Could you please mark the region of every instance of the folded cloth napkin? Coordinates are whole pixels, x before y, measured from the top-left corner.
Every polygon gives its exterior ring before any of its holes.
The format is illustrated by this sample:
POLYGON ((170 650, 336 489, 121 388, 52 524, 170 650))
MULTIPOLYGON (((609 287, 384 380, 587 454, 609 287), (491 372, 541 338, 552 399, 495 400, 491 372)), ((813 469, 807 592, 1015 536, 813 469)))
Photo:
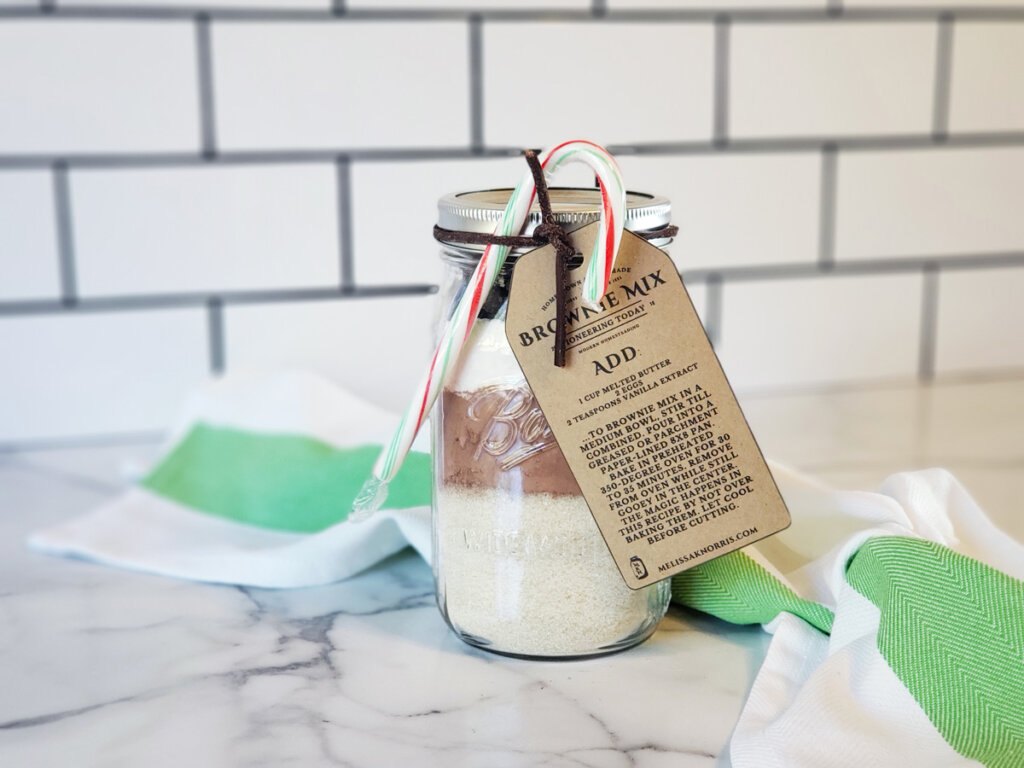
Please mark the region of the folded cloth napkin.
MULTIPOLYGON (((737 624, 761 624, 774 635, 730 743, 731 760, 739 768, 824 768, 828 766, 984 766, 1003 768, 1024 766, 1024 547, 992 525, 958 482, 944 470, 896 474, 877 493, 835 492, 773 464, 773 473, 793 515, 790 529, 674 577, 673 600, 737 624)), ((429 462, 426 453, 413 452, 392 486, 387 506, 367 521, 353 524, 344 518, 395 418, 312 376, 294 374, 266 380, 230 377, 211 384, 194 398, 173 433, 168 451, 144 481, 112 502, 71 522, 33 534, 29 543, 37 549, 181 578, 269 587, 309 586, 346 578, 410 544, 429 561, 429 462)))

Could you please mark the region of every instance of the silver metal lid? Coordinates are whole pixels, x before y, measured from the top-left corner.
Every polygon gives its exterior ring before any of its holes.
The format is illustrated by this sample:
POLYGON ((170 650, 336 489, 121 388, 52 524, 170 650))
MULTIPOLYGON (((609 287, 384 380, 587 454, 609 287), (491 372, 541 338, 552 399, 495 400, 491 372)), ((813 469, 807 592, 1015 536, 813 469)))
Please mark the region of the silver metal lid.
MULTIPOLYGON (((447 194, 438 201, 438 225, 443 229, 490 234, 500 220, 512 191, 507 188, 447 194)), ((551 187, 549 191, 553 214, 557 222, 568 232, 601 219, 601 197, 599 189, 551 187)), ((670 224, 671 204, 667 198, 640 192, 626 192, 626 229, 640 232, 660 229, 670 224)), ((536 201, 530 211, 521 234, 529 237, 541 222, 541 213, 536 201)), ((484 246, 477 246, 458 244, 459 249, 482 250, 484 246)))

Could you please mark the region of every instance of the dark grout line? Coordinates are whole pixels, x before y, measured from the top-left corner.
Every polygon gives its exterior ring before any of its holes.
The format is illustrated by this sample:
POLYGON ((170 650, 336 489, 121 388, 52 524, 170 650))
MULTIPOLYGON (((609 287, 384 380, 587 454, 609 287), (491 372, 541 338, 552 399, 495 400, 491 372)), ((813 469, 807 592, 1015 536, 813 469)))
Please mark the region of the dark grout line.
POLYGON ((351 184, 351 163, 348 157, 343 156, 336 158, 335 162, 336 176, 336 203, 338 219, 339 254, 339 284, 342 291, 355 285, 354 251, 352 233, 353 225, 353 218, 352 214, 353 198, 351 184))
POLYGON ((210 372, 215 375, 223 373, 226 365, 225 350, 223 301, 219 298, 214 297, 209 299, 206 304, 207 308, 209 361, 210 372))
POLYGON ((834 266, 835 256, 837 201, 838 153, 834 146, 830 145, 822 148, 819 203, 819 265, 824 269, 830 269, 834 266))
MULTIPOLYGON (((194 152, 137 153, 0 154, 0 171, 50 167, 59 162, 71 169, 117 169, 230 165, 333 163, 341 154, 359 162, 425 162, 454 159, 499 158, 521 156, 521 147, 483 147, 461 146, 426 148, 357 148, 220 151, 213 159, 194 152)), ((738 139, 731 136, 726 144, 717 144, 713 141, 691 142, 669 142, 609 145, 608 150, 619 155, 672 156, 734 154, 818 153, 830 147, 840 152, 919 150, 976 149, 1024 146, 1024 131, 953 134, 939 141, 931 134, 851 137, 788 137, 757 139, 738 139)))
POLYGON ((946 141, 948 137, 948 129, 951 95, 951 81, 954 27, 955 21, 952 14, 943 14, 937 25, 936 46, 935 77, 933 99, 933 115, 932 128, 934 141, 946 141))
POLYGON ((89 153, 54 155, 0 155, 0 170, 48 167, 59 160, 74 168, 104 169, 207 166, 216 164, 231 165, 333 163, 341 154, 360 161, 429 161, 453 159, 471 159, 482 155, 489 157, 505 157, 521 155, 521 148, 487 148, 478 153, 467 147, 446 148, 374 149, 354 149, 348 148, 300 150, 296 149, 221 152, 211 159, 191 152, 175 152, 136 154, 113 154, 89 153))
POLYGON ((482 154, 484 147, 484 119, 483 108, 484 104, 483 69, 483 39, 482 18, 478 13, 469 17, 468 30, 469 87, 470 135, 470 149, 475 154, 482 154))
POLYGON ((730 32, 731 22, 728 15, 723 14, 715 19, 713 83, 714 102, 712 136, 715 147, 724 147, 728 142, 730 55, 730 32))
POLYGON ((926 382, 934 381, 935 376, 938 312, 938 298, 940 271, 938 264, 929 263, 924 266, 923 275, 920 338, 919 345, 918 376, 919 380, 926 382))
POLYGON ((52 165, 56 237, 58 254, 61 304, 67 308, 77 303, 77 271, 75 261, 72 204, 68 168, 66 164, 59 161, 52 165))
POLYGON ((705 280, 706 286, 706 314, 707 318, 704 327, 709 341, 713 347, 717 347, 721 340, 722 322, 723 282, 721 274, 717 272, 710 272, 705 280))
POLYGON ((945 271, 964 271, 1006 267, 1024 267, 1024 251, 983 254, 954 254, 913 257, 880 257, 837 261, 826 267, 818 263, 807 262, 803 263, 713 268, 701 268, 681 271, 684 278, 688 283, 706 282, 718 275, 725 281, 731 282, 810 278, 815 277, 837 277, 910 273, 921 273, 930 263, 945 271))
POLYGON ((197 68, 199 99, 200 137, 201 152, 204 159, 215 158, 217 151, 214 88, 214 82, 212 58, 212 46, 209 15, 205 13, 196 15, 195 24, 197 68))
POLYGON ((663 142, 628 145, 610 145, 606 148, 614 154, 663 155, 740 154, 758 154, 816 152, 832 147, 841 152, 915 150, 958 148, 987 148, 1024 145, 1024 131, 1007 132, 967 133, 952 135, 942 142, 937 142, 931 134, 886 135, 853 137, 818 137, 812 136, 747 139, 731 137, 725 146, 717 146, 712 142, 663 142))
MULTIPOLYGON (((70 305, 54 300, 29 300, 0 302, 0 317, 59 314, 70 311, 92 312, 132 311, 187 307, 204 307, 212 299, 219 299, 226 305, 237 305, 427 295, 436 292, 438 286, 426 284, 359 286, 349 288, 320 288, 185 294, 146 295, 82 298, 70 305)), ((944 271, 966 271, 1008 267, 1024 267, 1024 250, 998 253, 932 255, 913 257, 881 257, 838 261, 827 268, 816 262, 682 270, 682 275, 688 284, 709 283, 719 279, 725 282, 759 281, 802 278, 921 273, 930 264, 944 271)))
MULTIPOLYGON (((208 13, 213 20, 239 22, 388 22, 465 20, 477 13, 486 21, 508 22, 564 20, 569 21, 611 21, 623 23, 667 22, 684 24, 713 22, 722 11, 710 7, 684 8, 607 10, 604 0, 593 0, 586 9, 548 9, 539 3, 524 9, 474 9, 436 8, 348 9, 342 0, 336 0, 322 9, 292 9, 283 0, 280 8, 156 5, 86 6, 66 7, 41 4, 0 8, 0 18, 31 18, 45 15, 73 19, 111 20, 116 19, 160 20, 193 18, 197 13, 208 13)), ((970 20, 1017 21, 1024 19, 1024 9, 1004 6, 894 7, 845 8, 837 0, 831 0, 821 7, 738 8, 727 13, 733 21, 752 24, 811 23, 827 20, 883 23, 933 21, 945 13, 954 13, 958 18, 970 20)))
POLYGON ((351 300, 386 297, 402 297, 434 294, 438 287, 428 284, 393 285, 272 290, 262 291, 240 291, 215 294, 207 293, 157 294, 80 298, 71 305, 53 300, 28 300, 0 302, 0 316, 50 315, 69 311, 84 312, 109 312, 175 308, 206 307, 211 299, 217 299, 228 305, 264 304, 329 300, 351 300))

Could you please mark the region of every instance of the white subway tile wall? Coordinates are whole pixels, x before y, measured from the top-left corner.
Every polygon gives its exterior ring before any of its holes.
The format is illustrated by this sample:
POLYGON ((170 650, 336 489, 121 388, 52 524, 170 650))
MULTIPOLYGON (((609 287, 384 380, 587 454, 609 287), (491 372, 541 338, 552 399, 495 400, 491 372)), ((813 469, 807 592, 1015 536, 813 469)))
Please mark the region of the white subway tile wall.
POLYGON ((847 154, 839 160, 837 197, 836 256, 838 260, 871 257, 897 258, 922 255, 967 254, 1019 251, 1024 247, 1024 148, 947 149, 942 151, 868 152, 847 154))
POLYGON ((831 21, 799 25, 734 24, 731 37, 729 117, 732 134, 738 137, 756 137, 922 133, 931 127, 936 39, 936 25, 924 23, 880 24, 831 21))
MULTIPOLYGON (((393 10, 397 11, 413 9, 422 11, 459 9, 472 11, 481 9, 482 5, 478 0, 345 0, 345 7, 352 10, 393 10)), ((564 9, 587 10, 590 6, 590 0, 544 0, 542 6, 546 9, 564 9)), ((487 9, 521 9, 525 6, 523 0, 493 0, 484 4, 487 9)), ((542 7, 539 0, 532 7, 542 7)))
POLYGON ((83 297, 96 296, 228 291, 336 286, 340 279, 335 169, 330 165, 273 165, 72 171, 70 177, 75 209, 75 236, 79 291, 83 297))
POLYGON ((585 136, 603 144, 710 139, 713 125, 713 83, 709 74, 713 65, 713 29, 711 25, 635 24, 606 25, 589 22, 552 22, 548 23, 498 23, 487 25, 483 35, 484 137, 488 143, 503 145, 549 146, 571 136, 585 136), (543 54, 524 57, 524 45, 543 54))
POLYGON ((792 386, 796 381, 805 386, 912 377, 917 369, 921 314, 921 277, 916 275, 885 275, 881 276, 848 276, 838 279, 820 277, 739 283, 725 287, 724 295, 720 357, 727 376, 747 390, 769 390, 792 386))
POLYGON ((607 0, 607 6, 610 10, 659 9, 674 9, 678 10, 695 9, 709 9, 720 10, 725 9, 776 8, 823 8, 824 0, 786 0, 782 3, 777 0, 716 0, 712 3, 706 3, 699 0, 607 0))
POLYGON ((56 231, 54 225, 54 181, 50 173, 36 170, 0 172, 0 300, 45 298, 56 299, 61 294, 57 252, 56 231))
POLYGON ((96 435, 153 432, 165 428, 174 416, 184 394, 202 382, 208 373, 207 324, 203 311, 192 308, 168 310, 160 309, 132 313, 114 312, 7 317, 0 324, 0 355, 4 361, 4 372, 0 379, 0 398, 4 439, 11 442, 34 443, 96 435))
POLYGON ((957 25, 954 41, 956 61, 952 71, 950 114, 950 129, 958 131, 995 131, 1024 130, 1024 22, 1015 24, 967 23, 957 25), (993 93, 1002 94, 1004 98, 993 98, 993 93))
MULTIPOLYGON (((219 371, 297 367, 318 371, 377 404, 403 405, 429 352, 439 260, 430 234, 437 196, 446 191, 513 185, 525 170, 518 150, 582 136, 613 145, 630 187, 670 196, 681 232, 671 252, 738 392, 795 389, 894 378, 1004 374, 1024 369, 1024 129, 1024 0, 572 0, 527 4, 505 0, 133 0, 0 1, 0 425, 0 447, 162 430, 190 388, 219 371)), ((591 185, 590 173, 578 167, 553 183, 591 185)))
POLYGON ((797 263, 812 264, 818 259, 821 159, 816 153, 788 154, 748 155, 723 154, 671 157, 627 156, 620 159, 623 172, 631 187, 643 190, 655 190, 672 200, 674 220, 680 229, 673 247, 676 262, 682 270, 797 263))
POLYGON ((708 295, 709 291, 707 283, 697 283, 686 286, 687 293, 698 315, 706 327, 709 324, 710 316, 709 312, 714 310, 709 305, 709 300, 708 295))
POLYGON ((0 122, 0 151, 7 153, 47 153, 57 155, 82 152, 120 152, 195 151, 199 145, 198 114, 199 106, 193 24, 181 20, 151 21, 109 21, 17 18, 0 20, 0 122))
MULTIPOLYGON (((243 9, 281 9, 284 4, 279 0, 218 0, 214 5, 218 8, 243 9)), ((59 0, 60 6, 72 8, 122 8, 126 5, 124 0, 59 0)), ((192 0, 141 0, 133 5, 137 7, 148 8, 170 7, 175 8, 183 7, 196 8, 197 4, 192 0)), ((287 5, 288 9, 308 9, 325 11, 331 9, 331 0, 288 0, 287 5)))
POLYGON ((936 359, 937 371, 954 373, 967 372, 977 373, 1008 365, 1024 366, 1024 269, 992 269, 983 271, 950 271, 939 276, 939 308, 936 359))
POLYGON ((435 311, 433 296, 411 296, 382 301, 371 300, 295 302, 280 304, 238 306, 226 310, 224 319, 228 366, 257 371, 272 371, 283 367, 313 371, 333 380, 367 401, 398 411, 407 404, 410 393, 429 362, 434 331, 435 311))
MULTIPOLYGON (((889 8, 896 6, 907 8, 962 8, 973 9, 983 3, 967 3, 960 0, 901 0, 897 3, 892 0, 844 0, 843 6, 850 9, 867 8, 889 8)), ((1002 8, 1024 7, 1024 0, 985 0, 983 7, 1002 8)))
POLYGON ((358 21, 350 23, 328 21, 268 24, 236 23, 214 24, 212 42, 218 137, 224 149, 253 149, 420 146, 465 146, 469 139, 469 110, 465 95, 468 66, 468 30, 464 23, 426 21, 418 23, 358 21), (446 89, 453 88, 455 98, 445 98, 446 89))

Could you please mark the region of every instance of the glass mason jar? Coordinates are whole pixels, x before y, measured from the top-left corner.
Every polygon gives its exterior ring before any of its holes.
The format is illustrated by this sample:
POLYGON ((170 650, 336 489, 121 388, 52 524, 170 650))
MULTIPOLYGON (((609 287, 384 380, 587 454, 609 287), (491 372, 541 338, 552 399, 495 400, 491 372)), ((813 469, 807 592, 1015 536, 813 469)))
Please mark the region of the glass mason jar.
MULTIPOLYGON (((539 658, 569 658, 609 653, 637 644, 652 634, 666 610, 670 596, 668 579, 635 591, 626 586, 505 337, 504 322, 511 271, 519 251, 513 251, 485 301, 458 364, 437 401, 432 417, 434 481, 433 500, 433 564, 439 609, 452 630, 467 643, 502 654, 539 658)), ((512 190, 505 189, 447 195, 439 201, 439 226, 449 230, 492 233, 512 190)), ((440 293, 441 324, 449 319, 485 246, 442 244, 444 272, 440 293)), ((597 189, 550 188, 551 205, 557 221, 567 232, 600 219, 601 199, 597 189)), ((669 224, 670 204, 665 198, 628 192, 626 228, 637 232, 657 230, 669 224)), ((536 205, 522 233, 529 235, 541 220, 536 205)), ((665 247, 668 239, 652 243, 665 247)))

